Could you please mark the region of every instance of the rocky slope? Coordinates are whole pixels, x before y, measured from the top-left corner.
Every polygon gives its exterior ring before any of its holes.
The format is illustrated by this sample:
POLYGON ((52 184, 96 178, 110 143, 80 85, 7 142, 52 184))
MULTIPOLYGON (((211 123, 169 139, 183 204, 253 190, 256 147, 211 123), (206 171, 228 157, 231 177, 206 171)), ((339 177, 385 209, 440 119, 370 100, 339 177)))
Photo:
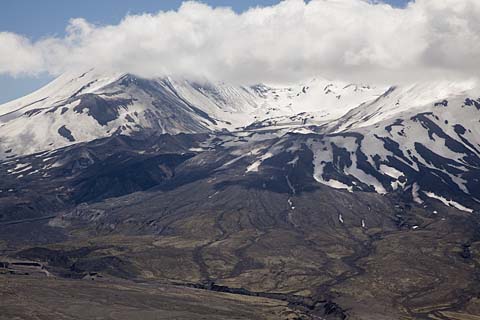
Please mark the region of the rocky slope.
POLYGON ((94 70, 80 75, 67 75, 29 96, 0 107, 0 258, 10 264, 0 263, 0 272, 13 277, 22 267, 44 266, 40 273, 59 278, 107 278, 109 290, 120 282, 124 288, 137 288, 137 283, 159 283, 188 296, 186 303, 192 311, 190 288, 234 294, 233 309, 244 299, 262 309, 254 311, 258 318, 267 318, 265 303, 276 305, 276 316, 282 319, 475 319, 480 316, 478 284, 480 237, 478 233, 480 142, 480 92, 473 83, 433 83, 376 88, 366 85, 351 85, 317 79, 301 85, 281 88, 263 85, 241 86, 167 78, 143 79, 130 75, 99 76, 94 70))

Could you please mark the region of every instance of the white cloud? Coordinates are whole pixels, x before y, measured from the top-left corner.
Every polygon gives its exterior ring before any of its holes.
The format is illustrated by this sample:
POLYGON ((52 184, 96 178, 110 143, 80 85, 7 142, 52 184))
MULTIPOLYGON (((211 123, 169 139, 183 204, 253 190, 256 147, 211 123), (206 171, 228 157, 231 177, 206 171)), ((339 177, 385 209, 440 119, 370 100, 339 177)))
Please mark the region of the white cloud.
POLYGON ((5 32, 0 32, 0 74, 7 73, 14 75, 27 72, 34 72, 44 68, 44 61, 42 61, 42 56, 36 50, 29 40, 13 33, 5 32))
POLYGON ((130 72, 143 76, 181 75, 188 77, 205 77, 217 80, 248 82, 290 82, 316 76, 387 82, 447 77, 470 78, 479 74, 480 40, 480 0, 417 0, 402 9, 362 0, 286 0, 275 6, 254 9, 238 14, 227 8, 213 8, 197 2, 186 2, 176 11, 126 16, 119 25, 94 26, 83 19, 73 19, 67 28, 67 35, 63 38, 45 38, 33 43, 24 37, 10 33, 0 32, 0 72, 14 75, 46 72, 57 74, 73 69, 85 69, 93 67, 110 71, 130 72))

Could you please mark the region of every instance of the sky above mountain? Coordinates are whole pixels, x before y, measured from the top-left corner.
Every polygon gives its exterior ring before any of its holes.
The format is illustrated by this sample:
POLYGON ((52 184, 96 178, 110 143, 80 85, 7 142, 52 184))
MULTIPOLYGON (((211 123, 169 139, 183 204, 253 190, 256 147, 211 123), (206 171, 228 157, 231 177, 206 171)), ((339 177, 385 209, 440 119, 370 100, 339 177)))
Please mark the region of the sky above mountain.
MULTIPOLYGON (((24 35, 33 40, 50 35, 63 35, 70 19, 81 17, 92 23, 101 25, 112 24, 117 24, 128 14, 154 13, 164 10, 173 10, 178 9, 184 0, 164 0, 160 1, 144 0, 91 0, 75 1, 53 0, 45 1, 23 0, 8 0, 0 3, 0 31, 8 31, 24 35)), ((278 4, 281 0, 243 0, 239 1, 229 0, 202 0, 200 1, 214 7, 223 6, 230 7, 237 12, 241 12, 256 6, 269 6, 278 4)), ((385 0, 385 2, 397 7, 404 7, 409 0, 385 0)))
POLYGON ((355 0, 260 0, 239 1, 215 0, 199 2, 132 0, 88 0, 77 2, 54 0, 44 2, 18 0, 2 2, 0 13, 0 102, 22 95, 47 82, 53 77, 72 68, 102 68, 106 71, 130 72, 146 76, 175 74, 191 77, 242 82, 291 82, 318 75, 368 81, 400 81, 428 77, 470 77, 477 73, 476 61, 480 50, 480 28, 476 18, 480 12, 480 3, 475 0, 417 0, 408 4, 406 0, 377 1, 355 0))

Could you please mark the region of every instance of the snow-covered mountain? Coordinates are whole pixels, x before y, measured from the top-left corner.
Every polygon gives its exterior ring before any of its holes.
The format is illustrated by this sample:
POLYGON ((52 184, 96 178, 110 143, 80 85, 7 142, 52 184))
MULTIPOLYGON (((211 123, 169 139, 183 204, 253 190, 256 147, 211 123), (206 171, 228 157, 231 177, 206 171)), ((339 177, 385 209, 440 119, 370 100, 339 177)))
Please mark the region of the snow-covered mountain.
MULTIPOLYGON (((260 85, 245 86, 172 78, 145 79, 128 74, 103 75, 93 70, 80 74, 65 74, 33 94, 0 106, 0 158, 9 159, 7 167, 9 173, 21 177, 34 172, 48 176, 48 170, 66 164, 61 153, 44 153, 66 146, 110 136, 152 132, 172 134, 187 134, 206 133, 210 137, 190 151, 201 154, 205 150, 215 150, 221 170, 235 168, 245 175, 260 174, 272 166, 293 170, 308 157, 308 167, 302 167, 316 182, 338 189, 384 193, 402 192, 418 203, 434 199, 464 211, 476 210, 480 202, 479 180, 480 176, 480 93, 474 82, 437 82, 396 86, 378 87, 315 79, 303 84, 287 87, 260 85), (37 168, 18 157, 38 153, 43 160, 37 168)), ((94 162, 89 155, 87 163, 94 162)))
POLYGON ((286 88, 274 88, 263 85, 251 86, 239 86, 222 83, 194 82, 183 79, 164 78, 158 79, 144 79, 128 74, 101 75, 92 70, 81 74, 64 74, 45 87, 25 97, 0 106, 0 158, 10 157, 63 147, 70 144, 87 141, 120 133, 125 134, 152 129, 171 134, 208 132, 224 130, 234 131, 250 125, 258 126, 303 124, 319 124, 336 118, 362 103, 372 101, 383 93, 384 89, 338 83, 334 84, 326 80, 313 80, 307 84, 286 88))
MULTIPOLYGON (((285 134, 277 141, 260 149, 255 144, 251 145, 250 154, 255 154, 245 168, 246 172, 261 171, 263 167, 283 157, 285 164, 294 167, 305 152, 311 154, 313 165, 313 176, 316 181, 334 188, 355 191, 377 192, 381 194, 399 192, 414 202, 420 204, 429 199, 434 199, 463 211, 472 212, 480 204, 480 128, 480 100, 472 83, 452 84, 442 82, 435 85, 416 85, 401 87, 392 87, 374 101, 369 103, 365 103, 349 111, 345 115, 322 126, 307 126, 289 131, 303 133, 299 135, 285 134)), ((249 154, 246 149, 241 154, 249 154)))

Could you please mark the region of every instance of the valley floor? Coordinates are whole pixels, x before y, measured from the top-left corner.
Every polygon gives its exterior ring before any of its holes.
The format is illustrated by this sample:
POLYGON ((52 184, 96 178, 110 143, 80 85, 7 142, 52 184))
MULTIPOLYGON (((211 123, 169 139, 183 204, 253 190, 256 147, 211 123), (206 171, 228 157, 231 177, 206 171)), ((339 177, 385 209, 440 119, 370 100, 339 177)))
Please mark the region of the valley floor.
POLYGON ((110 280, 104 281, 70 280, 55 278, 41 278, 36 276, 0 275, 0 320, 23 319, 27 320, 40 319, 113 319, 138 320, 203 319, 266 319, 299 319, 301 313, 289 308, 286 302, 263 298, 211 292, 210 291, 160 284, 138 284, 133 282, 117 280, 110 280))
POLYGON ((53 219, 20 222, 1 226, 0 289, 0 319, 80 319, 91 318, 114 319, 288 319, 428 319, 432 320, 445 319, 471 320, 480 319, 479 255, 480 241, 477 216, 433 203, 419 207, 406 205, 397 199, 368 193, 349 193, 326 188, 296 195, 229 186, 217 192, 201 181, 170 191, 148 192, 79 207, 53 219))

